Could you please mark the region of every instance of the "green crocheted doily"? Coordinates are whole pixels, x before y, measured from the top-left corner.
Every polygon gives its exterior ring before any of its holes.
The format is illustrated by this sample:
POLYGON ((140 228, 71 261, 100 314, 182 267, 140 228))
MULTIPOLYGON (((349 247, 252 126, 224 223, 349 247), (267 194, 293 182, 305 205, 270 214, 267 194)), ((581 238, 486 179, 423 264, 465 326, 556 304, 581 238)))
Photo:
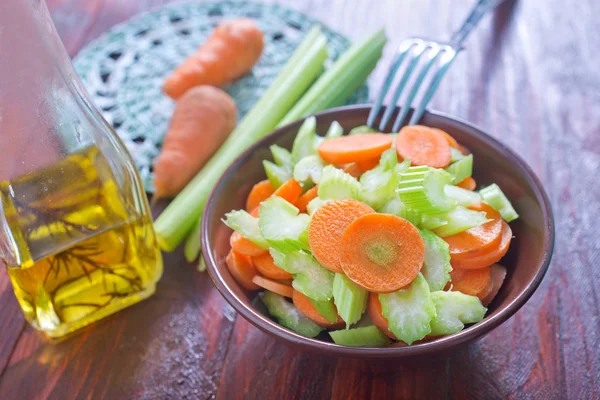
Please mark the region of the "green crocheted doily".
MULTIPOLYGON (((147 191, 152 192, 152 161, 158 154, 175 103, 161 92, 161 87, 165 77, 169 73, 202 43, 222 20, 245 16, 255 19, 265 34, 265 47, 260 60, 251 73, 225 88, 237 103, 240 119, 252 107, 271 83, 311 26, 318 23, 328 40, 329 64, 349 46, 349 41, 316 21, 296 11, 279 6, 245 2, 226 1, 206 3, 181 3, 165 6, 137 16, 126 22, 116 26, 82 50, 74 61, 74 65, 91 97, 107 120, 126 144, 136 163, 147 191)), ((363 84, 348 104, 368 102, 368 88, 363 84)))

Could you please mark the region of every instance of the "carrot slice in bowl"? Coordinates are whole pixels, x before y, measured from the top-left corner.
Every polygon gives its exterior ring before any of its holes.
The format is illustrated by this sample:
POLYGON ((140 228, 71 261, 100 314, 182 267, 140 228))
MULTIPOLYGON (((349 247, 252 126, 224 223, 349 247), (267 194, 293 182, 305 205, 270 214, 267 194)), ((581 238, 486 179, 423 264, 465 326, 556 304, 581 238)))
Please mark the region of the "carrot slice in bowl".
POLYGON ((308 298, 298 291, 294 290, 292 298, 295 307, 304 315, 311 320, 319 325, 332 329, 338 329, 344 327, 345 323, 338 314, 337 317, 337 321, 333 323, 328 320, 322 315, 320 314, 308 298))
POLYGON ((471 177, 468 177, 456 184, 456 186, 457 186, 464 189, 472 191, 475 190, 475 189, 477 185, 475 180, 471 177))
POLYGON ((279 280, 291 279, 292 275, 279 267, 275 264, 273 258, 269 252, 252 258, 252 262, 259 273, 268 278, 279 280))
POLYGON ((249 194, 246 201, 246 210, 250 212, 260 205, 260 203, 268 198, 275 192, 275 188, 274 188, 269 180, 263 180, 254 185, 249 194))
POLYGON ((285 297, 292 298, 294 290, 292 287, 280 282, 276 281, 257 275, 253 277, 252 282, 256 285, 271 292, 278 294, 285 297))
POLYGON ((498 246, 485 251, 475 253, 472 257, 462 260, 452 262, 452 266, 457 269, 474 269, 487 267, 501 260, 508 251, 512 238, 512 231, 510 227, 506 222, 502 221, 502 230, 500 242, 498 246))
POLYGON ((487 307, 493 300, 497 295, 505 279, 507 273, 506 268, 499 264, 493 264, 490 268, 490 273, 491 277, 492 287, 489 293, 481 299, 483 305, 487 307))
POLYGON ((451 147, 458 149, 460 145, 458 143, 451 135, 444 131, 440 129, 436 128, 432 128, 433 131, 444 137, 444 138, 448 143, 451 147))
POLYGON ((425 252, 424 242, 416 227, 406 220, 390 214, 367 214, 357 218, 348 226, 341 239, 339 252, 341 267, 346 276, 358 285, 370 291, 378 293, 386 293, 393 292, 411 283, 417 276, 423 264, 425 252))
POLYGON ((344 136, 325 140, 319 145, 318 150, 320 156, 325 162, 333 164, 345 164, 370 160, 377 158, 386 150, 392 146, 393 139, 390 135, 375 133, 368 133, 366 134, 351 136, 344 136))
POLYGON ((342 170, 346 173, 356 178, 358 178, 365 172, 358 163, 354 162, 356 163, 351 163, 344 166, 342 170))
POLYGON ((342 269, 340 265, 340 245, 341 239, 346 229, 354 220, 363 215, 376 212, 371 207, 363 203, 353 199, 343 199, 345 200, 330 201, 321 206, 313 215, 310 223, 308 235, 309 237, 309 245, 314 257, 326 268, 333 272, 342 273, 342 269))
POLYGON ((252 257, 259 256, 263 254, 268 253, 268 250, 262 248, 252 242, 244 237, 238 232, 234 231, 230 238, 230 244, 232 249, 238 253, 247 256, 252 257))
POLYGON ((253 278, 257 276, 257 272, 252 263, 249 257, 238 253, 231 249, 226 258, 226 265, 229 271, 236 281, 244 288, 248 290, 257 290, 261 288, 253 282, 253 278))
POLYGON ((363 173, 370 170, 374 168, 379 164, 380 158, 378 157, 379 158, 369 159, 371 160, 360 161, 358 162, 358 166, 362 169, 363 173))
POLYGON ((450 272, 452 291, 458 291, 471 296, 478 296, 487 289, 491 282, 490 269, 486 267, 484 268, 469 270, 465 270, 455 269, 450 272))
POLYGON ((277 196, 282 198, 292 204, 296 202, 300 196, 302 192, 302 188, 300 184, 296 180, 292 178, 279 187, 273 194, 273 196, 277 196))
POLYGON ((300 213, 306 213, 308 203, 318 196, 318 185, 310 189, 300 196, 296 202, 296 206, 299 210, 300 213))
POLYGON ((428 127, 415 125, 416 126, 407 126, 401 129, 396 140, 396 148, 398 156, 402 160, 407 159, 411 159, 411 165, 416 166, 425 165, 436 168, 446 168, 450 163, 452 158, 449 143, 445 137, 431 128, 428 127))

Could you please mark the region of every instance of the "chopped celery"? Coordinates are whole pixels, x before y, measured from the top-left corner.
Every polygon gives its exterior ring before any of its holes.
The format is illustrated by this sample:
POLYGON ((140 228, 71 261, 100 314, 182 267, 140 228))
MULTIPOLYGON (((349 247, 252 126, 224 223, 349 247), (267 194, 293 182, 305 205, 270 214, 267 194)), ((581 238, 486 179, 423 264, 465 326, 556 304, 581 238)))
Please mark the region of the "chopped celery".
POLYGON ((402 202, 409 208, 424 214, 434 214, 448 211, 454 207, 455 203, 444 194, 444 186, 451 183, 451 175, 442 170, 423 166, 417 167, 410 167, 406 172, 402 173, 399 185, 397 191, 402 202))
POLYGON ((272 154, 274 162, 279 166, 287 167, 287 168, 291 169, 293 165, 292 158, 290 151, 278 145, 271 145, 270 150, 272 154))
POLYGON ((307 211, 310 216, 312 216, 326 201, 327 200, 323 200, 318 197, 316 197, 308 203, 307 207, 307 211))
POLYGON ((407 220, 415 226, 420 224, 423 217, 421 214, 413 210, 408 209, 400 199, 397 193, 393 193, 387 200, 383 206, 377 209, 378 212, 383 213, 395 215, 399 217, 403 218, 407 220))
POLYGON ((310 299, 321 301, 331 300, 334 274, 319 264, 311 254, 303 251, 295 251, 287 253, 282 252, 274 248, 270 248, 270 253, 273 258, 275 264, 287 272, 293 275, 293 280, 292 287, 310 299))
POLYGON ((344 330, 340 330, 329 332, 329 334, 335 343, 339 345, 361 347, 379 347, 388 345, 391 341, 388 337, 375 326, 371 324, 371 326, 362 327, 344 330))
POLYGON ((333 282, 333 298, 339 314, 342 319, 346 322, 346 326, 348 327, 359 320, 366 309, 368 296, 368 291, 362 288, 357 285, 344 275, 336 273, 333 282))
POLYGON ((444 193, 451 199, 452 199, 459 205, 467 207, 477 204, 481 203, 481 196, 476 192, 470 191, 457 186, 449 185, 444 186, 444 193))
POLYGON ((317 154, 317 149, 316 118, 313 116, 306 119, 300 127, 294 141, 291 152, 292 156, 292 161, 295 163, 299 162, 301 159, 308 156, 317 154))
POLYGON ((311 155, 303 158, 294 166, 293 173, 293 177, 296 181, 301 182, 305 182, 310 180, 316 184, 320 183, 321 173, 325 165, 324 163, 318 155, 311 155))
POLYGON ((309 249, 308 242, 308 226, 311 218, 305 214, 299 214, 299 210, 291 204, 278 196, 272 196, 261 203, 259 214, 258 226, 261 234, 268 242, 271 246, 283 251, 287 251, 303 249, 309 249))
POLYGON ((324 328, 315 323, 306 317, 297 310, 292 303, 286 301, 284 297, 269 291, 265 291, 259 295, 271 315, 276 318, 279 324, 303 336, 311 338, 317 336, 324 328))
POLYGON ((350 198, 357 199, 361 185, 354 177, 331 165, 328 165, 323 168, 318 189, 318 197, 324 200, 338 200, 350 198))
POLYGON ((292 171, 290 167, 284 166, 279 166, 272 162, 267 160, 263 160, 263 164, 265 171, 267 177, 273 186, 275 188, 279 188, 282 184, 286 182, 292 178, 292 171))
POLYGON ((476 226, 481 225, 489 221, 485 212, 475 211, 458 205, 455 209, 445 214, 438 215, 438 217, 445 219, 448 223, 435 229, 435 233, 439 236, 444 237, 451 236, 476 226))
POLYGON ((323 301, 319 301, 308 298, 308 299, 318 313, 322 316, 328 321, 332 323, 337 322, 338 318, 337 310, 332 300, 323 301))
POLYGON ((351 129, 348 134, 349 135, 360 135, 366 133, 380 132, 375 128, 373 128, 366 125, 362 125, 351 129))
POLYGON ((364 172, 360 178, 360 188, 358 196, 360 200, 376 209, 382 207, 386 202, 394 193, 398 183, 399 176, 393 173, 391 169, 385 170, 379 167, 375 167, 377 168, 364 172))
POLYGON ((342 136, 344 131, 342 127, 337 121, 333 121, 335 122, 332 122, 325 136, 326 139, 340 137, 342 136))
POLYGON ((446 291, 438 291, 430 294, 436 309, 436 316, 431 322, 431 335, 446 335, 455 333, 460 331, 464 328, 464 324, 478 322, 482 320, 487 310, 481 303, 477 297, 466 295, 460 292, 454 291, 444 292, 446 291))
POLYGON ((461 151, 453 147, 450 147, 451 153, 451 162, 453 163, 464 158, 466 156, 464 155, 463 155, 461 151))
POLYGON ((428 284, 431 292, 442 290, 450 279, 450 273, 452 269, 450 262, 450 256, 449 245, 442 239, 430 231, 424 230, 419 230, 424 241, 425 247, 425 256, 423 266, 421 272, 428 284))
POLYGON ((445 170, 453 176, 452 183, 456 184, 469 177, 472 175, 473 161, 473 155, 471 154, 462 158, 448 166, 445 170))
POLYGON ((226 168, 248 147, 273 129, 313 82, 322 69, 327 56, 327 40, 317 27, 310 31, 283 68, 281 72, 259 100, 238 125, 226 141, 203 168, 177 197, 171 202, 154 223, 158 243, 163 250, 173 251, 189 234, 197 220, 201 218, 206 201, 215 184, 226 168))
POLYGON ((380 167, 384 169, 385 170, 392 170, 398 163, 398 161, 397 152, 395 148, 390 148, 382 153, 379 163, 378 167, 380 167))
POLYGON ((244 210, 235 210, 226 214, 223 222, 229 227, 238 232, 244 237, 263 249, 269 249, 269 244, 262 235, 259 228, 259 219, 252 216, 244 210))
POLYGON ((480 194, 484 201, 501 214, 503 218, 506 222, 511 222, 519 217, 517 213, 508 199, 497 184, 493 184, 479 191, 480 194))
POLYGON ((201 220, 199 220, 195 226, 192 232, 188 237, 185 242, 184 249, 184 255, 187 261, 190 263, 197 259, 201 251, 201 220))
POLYGON ((200 256, 198 260, 197 266, 197 270, 200 272, 202 272, 206 271, 207 267, 206 268, 206 263, 203 256, 200 256))
POLYGON ((432 230, 448 224, 448 222, 444 219, 436 215, 423 215, 420 222, 417 226, 421 229, 432 230))
POLYGON ((422 339, 431 332, 430 322, 436 315, 436 310, 432 300, 430 290, 427 282, 420 272, 407 289, 401 289, 392 293, 380 294, 378 295, 382 308, 382 314, 388 321, 389 329, 397 338, 410 345, 415 341, 422 339))

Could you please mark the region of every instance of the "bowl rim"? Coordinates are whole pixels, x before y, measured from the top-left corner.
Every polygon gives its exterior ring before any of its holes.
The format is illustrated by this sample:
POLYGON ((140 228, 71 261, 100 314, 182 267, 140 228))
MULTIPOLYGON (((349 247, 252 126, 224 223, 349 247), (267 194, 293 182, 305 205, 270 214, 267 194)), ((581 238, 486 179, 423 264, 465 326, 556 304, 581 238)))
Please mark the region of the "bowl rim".
MULTIPOLYGON (((272 321, 267 317, 247 306, 226 284, 209 247, 209 218, 203 218, 201 231, 202 251, 209 275, 217 289, 229 304, 246 319, 265 333, 275 336, 285 342, 311 351, 322 351, 340 356, 368 358, 397 358, 429 354, 446 350, 477 339, 494 329, 516 313, 528 300, 539 286, 548 269, 553 255, 555 236, 554 219, 549 198, 538 177, 524 160, 512 150, 488 134, 479 127, 462 119, 437 111, 426 111, 424 115, 429 115, 461 125, 463 129, 473 131, 485 142, 507 158, 522 171, 537 197, 541 199, 541 205, 545 228, 544 230, 545 240, 543 259, 532 279, 521 292, 505 307, 496 314, 455 334, 432 341, 409 346, 373 348, 369 347, 349 347, 302 336, 272 321)), ((239 155, 228 167, 219 178, 208 198, 204 212, 209 213, 213 212, 216 194, 224 184, 226 176, 242 162, 274 136, 283 135, 291 125, 297 124, 304 118, 276 129, 263 137, 239 155)), ((358 111, 372 108, 371 103, 332 108, 313 115, 317 118, 341 112, 358 111)))

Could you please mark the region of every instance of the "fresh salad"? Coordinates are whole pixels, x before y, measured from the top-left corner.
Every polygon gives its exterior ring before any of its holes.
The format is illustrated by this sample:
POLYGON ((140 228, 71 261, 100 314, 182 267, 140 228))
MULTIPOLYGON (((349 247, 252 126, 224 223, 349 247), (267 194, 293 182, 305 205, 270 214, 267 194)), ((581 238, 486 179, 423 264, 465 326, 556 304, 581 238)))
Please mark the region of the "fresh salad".
POLYGON ((255 184, 248 196, 245 210, 235 210, 225 215, 224 223, 234 230, 230 240, 231 250, 226 259, 227 268, 239 284, 249 291, 263 290, 259 295, 272 317, 285 327, 305 337, 315 337, 326 330, 335 343, 347 346, 384 346, 396 341, 409 345, 441 336, 453 334, 483 319, 488 305, 498 293, 507 271, 498 263, 508 250, 513 236, 509 223, 519 217, 500 187, 494 184, 476 191, 477 184, 472 177, 473 155, 445 131, 425 126, 406 126, 397 134, 384 134, 367 127, 357 127, 345 135, 341 126, 335 121, 323 137, 316 134, 316 118, 310 117, 300 126, 291 151, 276 145, 271 146, 273 161, 263 160, 267 179, 255 184))

